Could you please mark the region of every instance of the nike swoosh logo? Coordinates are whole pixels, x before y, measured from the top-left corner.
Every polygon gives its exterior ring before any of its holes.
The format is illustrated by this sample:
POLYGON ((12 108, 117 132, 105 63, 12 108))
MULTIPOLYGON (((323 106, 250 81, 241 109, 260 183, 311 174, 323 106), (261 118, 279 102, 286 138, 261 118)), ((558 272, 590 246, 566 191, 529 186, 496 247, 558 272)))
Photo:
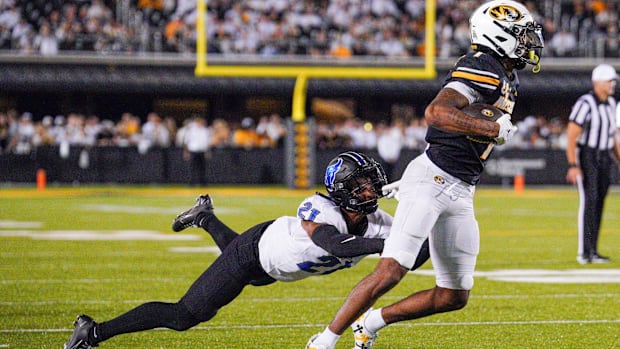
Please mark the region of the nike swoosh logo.
POLYGON ((342 244, 343 244, 356 239, 356 237, 351 237, 349 238, 348 238, 340 242, 342 244))

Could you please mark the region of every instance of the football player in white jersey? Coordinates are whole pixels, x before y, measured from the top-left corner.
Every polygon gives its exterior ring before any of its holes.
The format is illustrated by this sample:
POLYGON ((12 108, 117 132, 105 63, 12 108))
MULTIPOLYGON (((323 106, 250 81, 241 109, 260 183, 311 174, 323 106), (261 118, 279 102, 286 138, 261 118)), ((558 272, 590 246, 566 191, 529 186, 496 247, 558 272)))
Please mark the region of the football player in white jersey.
POLYGON ((531 64, 535 73, 540 69, 539 58, 543 46, 542 29, 525 6, 515 1, 496 0, 484 3, 474 11, 470 19, 470 30, 473 50, 459 59, 447 75, 441 90, 425 110, 425 119, 429 125, 426 136, 427 147, 423 153, 410 162, 400 181, 400 196, 390 236, 386 240, 381 258, 374 271, 355 286, 327 328, 308 342, 306 349, 332 349, 343 332, 351 325, 354 330, 355 348, 368 349, 372 347, 378 330, 392 323, 420 318, 438 313, 458 310, 466 306, 474 282, 473 278, 479 246, 479 229, 474 213, 474 192, 485 164, 495 146, 505 144, 517 130, 511 123, 511 115, 517 99, 518 80, 517 71, 531 64), (398 284, 413 265, 423 243, 428 238, 436 281, 434 288, 414 293, 395 303, 379 309, 370 308, 380 297, 398 284), (472 117, 460 110, 473 103, 484 103, 493 105, 505 113, 496 122, 472 117), (479 141, 474 136, 486 136, 488 141, 479 141))
MULTIPOLYGON (((325 176, 326 195, 318 193, 305 199, 298 207, 296 216, 285 216, 256 225, 239 235, 224 224, 214 215, 212 200, 208 195, 200 196, 193 207, 175 218, 172 228, 177 232, 192 226, 201 227, 211 234, 222 253, 193 284, 177 303, 151 302, 143 304, 111 320, 97 323, 87 315, 78 316, 72 336, 65 345, 65 349, 87 349, 117 335, 161 327, 181 331, 188 329, 215 316, 218 310, 235 299, 247 285, 263 286, 278 281, 295 281, 311 276, 323 275, 354 266, 365 256, 382 252, 385 238, 390 234, 392 216, 378 208, 378 199, 382 197, 382 187, 388 183, 383 169, 378 162, 364 154, 351 151, 340 154, 329 163, 325 176)), ((419 267, 430 257, 427 248, 422 251, 412 270, 419 267)))

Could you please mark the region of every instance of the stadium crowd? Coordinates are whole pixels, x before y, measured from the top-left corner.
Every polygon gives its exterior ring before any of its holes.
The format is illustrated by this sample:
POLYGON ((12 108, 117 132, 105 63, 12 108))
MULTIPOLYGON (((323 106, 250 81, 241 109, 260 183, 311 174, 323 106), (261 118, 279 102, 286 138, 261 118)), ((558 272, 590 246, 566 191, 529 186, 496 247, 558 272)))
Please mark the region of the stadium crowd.
MULTIPOLYGON (((418 55, 424 44, 424 0, 311 0, 297 1, 275 0, 208 0, 207 33, 210 52, 225 54, 298 55, 347 57, 354 55, 405 57, 418 55)), ((153 52, 190 53, 195 51, 196 0, 115 0, 28 1, 20 0, 0 0, 0 50, 12 50, 26 54, 57 55, 67 51, 87 51, 99 54, 127 54, 153 52)), ((100 120, 99 116, 74 114, 33 118, 31 113, 11 110, 0 113, 0 151, 5 152, 27 153, 39 145, 52 144, 138 146, 143 150, 150 147, 183 146, 183 130, 196 124, 191 118, 177 126, 177 119, 151 114, 140 117, 125 112, 119 119, 100 120)), ((620 17, 620 6, 616 1, 586 0, 523 1, 543 27, 546 41, 545 56, 594 56, 619 57, 618 21, 620 17)), ((425 124, 420 118, 412 117, 400 120, 394 115, 386 121, 374 124, 353 118, 337 123, 319 123, 317 129, 318 148, 344 146, 359 149, 380 148, 382 135, 391 133, 402 136, 402 147, 422 149, 425 124)), ((256 120, 245 118, 239 124, 223 119, 210 120, 211 146, 216 147, 269 147, 281 144, 285 132, 280 116, 266 116, 256 120)), ((437 0, 437 56, 450 57, 461 55, 469 49, 468 16, 484 0, 437 0)), ((529 116, 521 122, 519 136, 510 146, 520 148, 563 148, 565 141, 563 121, 539 116, 529 116)))
MULTIPOLYGON (((173 117, 163 117, 154 112, 148 113, 143 124, 140 117, 127 112, 123 114, 118 122, 96 116, 77 113, 56 116, 46 115, 39 121, 34 121, 31 113, 27 112, 20 114, 14 110, 0 113, 0 153, 28 154, 40 146, 48 145, 91 146, 135 146, 143 153, 154 147, 185 147, 188 140, 184 136, 189 128, 204 127, 208 130, 210 147, 235 147, 248 149, 266 147, 278 147, 283 145, 287 132, 283 118, 278 114, 262 116, 256 121, 249 117, 243 118, 240 123, 233 123, 223 119, 215 119, 208 124, 198 116, 186 119, 180 126, 173 117)), ((407 120, 393 117, 391 122, 378 122, 374 123, 356 118, 347 118, 338 122, 318 121, 315 136, 318 149, 345 148, 361 150, 370 149, 397 149, 399 154, 401 149, 423 149, 426 145, 424 138, 427 126, 422 118, 414 117, 407 120)), ((519 133, 510 144, 502 148, 537 149, 563 149, 565 145, 565 124, 559 119, 548 120, 543 116, 529 116, 519 123, 519 133)))
MULTIPOLYGON (((297 1, 275 0, 208 0, 207 39, 209 53, 231 54, 335 56, 339 57, 362 56, 406 57, 419 56, 424 46, 424 0, 312 0, 297 1)), ((196 0, 167 0, 92 0, 50 1, 0 0, 0 49, 14 50, 26 54, 56 55, 63 51, 88 51, 100 54, 118 54, 156 52, 191 53, 195 51, 196 25, 196 0)), ((546 42, 545 57, 619 57, 620 37, 618 31, 620 5, 614 0, 555 0, 533 1, 523 1, 539 23, 543 23, 546 42)), ((456 57, 467 51, 469 47, 468 17, 483 0, 437 0, 437 20, 435 29, 438 57, 456 57)))

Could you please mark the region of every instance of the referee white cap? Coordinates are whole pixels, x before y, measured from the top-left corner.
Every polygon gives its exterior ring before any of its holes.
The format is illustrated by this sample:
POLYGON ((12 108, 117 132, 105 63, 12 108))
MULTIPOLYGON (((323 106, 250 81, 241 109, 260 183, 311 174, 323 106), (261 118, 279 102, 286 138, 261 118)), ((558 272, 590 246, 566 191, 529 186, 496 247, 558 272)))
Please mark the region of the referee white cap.
POLYGON ((614 67, 608 64, 600 64, 593 69, 592 74, 592 81, 604 81, 617 80, 618 76, 614 67))

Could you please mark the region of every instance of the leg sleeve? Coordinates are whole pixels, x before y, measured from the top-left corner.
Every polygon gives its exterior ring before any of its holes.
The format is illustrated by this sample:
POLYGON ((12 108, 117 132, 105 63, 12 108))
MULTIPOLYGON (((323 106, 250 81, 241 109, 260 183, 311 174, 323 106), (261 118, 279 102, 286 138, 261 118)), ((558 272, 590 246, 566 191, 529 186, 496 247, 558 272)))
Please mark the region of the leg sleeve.
POLYGON ((209 214, 201 221, 201 227, 210 234, 218 247, 222 251, 236 238, 240 235, 221 221, 218 217, 213 214, 209 214))
POLYGON ((176 303, 150 302, 141 305, 113 319, 101 323, 97 325, 97 338, 93 338, 95 344, 121 334, 143 331, 161 327, 181 331, 186 330, 198 324, 200 321, 193 316, 183 304, 176 303))

